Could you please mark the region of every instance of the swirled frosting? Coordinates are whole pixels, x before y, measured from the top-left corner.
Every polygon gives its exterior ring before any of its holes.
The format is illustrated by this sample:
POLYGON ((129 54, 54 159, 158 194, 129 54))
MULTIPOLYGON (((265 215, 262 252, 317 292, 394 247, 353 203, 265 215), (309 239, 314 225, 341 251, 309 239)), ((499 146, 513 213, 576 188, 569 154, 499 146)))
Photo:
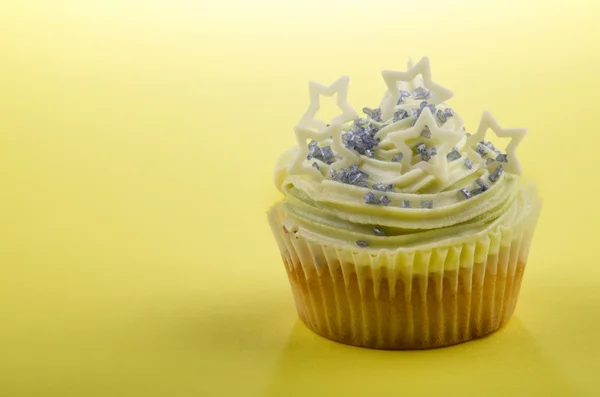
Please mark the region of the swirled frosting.
MULTIPOLYGON (((275 175, 276 186, 286 197, 279 210, 285 214, 286 228, 310 238, 356 244, 360 247, 402 247, 477 234, 499 225, 510 224, 523 215, 529 199, 519 183, 520 168, 513 150, 526 130, 505 130, 486 112, 476 133, 467 134, 462 118, 444 103, 435 100, 437 86, 431 82, 428 61, 422 61, 407 72, 383 73, 397 80, 387 81, 388 89, 379 109, 362 109, 367 117, 361 118, 345 109, 346 117, 339 116, 329 124, 315 122, 305 115, 296 129, 298 146, 286 152, 278 159, 275 175), (488 129, 513 139, 505 154, 484 138, 488 129), (417 71, 422 74, 423 80, 416 77, 417 71), (391 93, 389 87, 398 91, 391 93)), ((332 95, 336 91, 320 86, 325 95, 332 95)), ((343 85, 343 79, 333 84, 343 85)), ((312 103, 312 118, 316 114, 312 103)))

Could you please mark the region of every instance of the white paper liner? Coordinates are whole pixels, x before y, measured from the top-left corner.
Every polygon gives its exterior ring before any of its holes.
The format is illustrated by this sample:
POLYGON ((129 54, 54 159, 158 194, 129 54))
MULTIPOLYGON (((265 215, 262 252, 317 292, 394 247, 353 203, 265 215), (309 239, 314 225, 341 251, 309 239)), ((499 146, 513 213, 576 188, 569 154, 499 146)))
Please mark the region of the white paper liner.
POLYGON ((498 329, 508 321, 514 311, 533 234, 539 213, 538 203, 519 224, 491 232, 476 240, 446 247, 408 251, 379 251, 357 250, 353 247, 333 247, 300 237, 287 229, 275 211, 270 211, 269 220, 280 249, 293 292, 299 316, 306 325, 316 333, 333 340, 357 346, 386 349, 417 349, 439 347, 459 343, 483 336, 498 329))

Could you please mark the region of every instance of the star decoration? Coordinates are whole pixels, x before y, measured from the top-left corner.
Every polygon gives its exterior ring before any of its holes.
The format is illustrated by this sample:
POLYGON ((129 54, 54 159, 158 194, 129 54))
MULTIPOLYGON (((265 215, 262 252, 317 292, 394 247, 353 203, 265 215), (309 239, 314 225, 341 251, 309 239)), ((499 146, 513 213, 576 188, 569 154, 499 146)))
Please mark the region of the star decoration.
POLYGON ((506 148, 507 162, 504 166, 505 171, 515 174, 520 175, 522 171, 520 163, 516 154, 516 149, 526 134, 527 130, 523 128, 503 129, 489 111, 484 111, 483 113, 476 133, 472 135, 467 139, 466 145, 472 158, 481 159, 482 164, 486 160, 478 153, 474 149, 480 142, 485 140, 487 130, 490 129, 499 137, 507 137, 512 138, 506 148))
POLYGON ((448 181, 448 164, 447 155, 464 136, 462 132, 439 127, 430 110, 431 109, 425 108, 413 127, 405 130, 391 130, 386 138, 396 145, 403 155, 401 161, 404 169, 419 168, 434 176, 444 183, 448 181), (429 142, 436 143, 437 154, 428 161, 423 160, 411 166, 413 156, 413 148, 406 144, 406 140, 418 140, 420 137, 425 144, 429 142), (429 130, 431 138, 426 138, 421 135, 426 126, 429 130))
POLYGON ((331 125, 320 132, 316 132, 307 127, 297 126, 294 128, 298 145, 298 153, 292 165, 289 169, 289 174, 308 174, 322 180, 324 173, 326 176, 332 166, 338 169, 346 167, 359 161, 359 156, 345 147, 341 139, 342 130, 341 124, 337 123, 331 125), (330 143, 324 146, 330 146, 336 154, 337 160, 331 164, 327 164, 319 160, 313 159, 307 161, 307 157, 309 153, 308 146, 308 141, 314 140, 320 143, 331 138, 330 143), (320 169, 312 166, 313 161, 317 163, 320 169))
POLYGON ((387 96, 382 103, 382 119, 386 120, 392 117, 396 108, 396 105, 400 97, 399 89, 397 83, 401 81, 411 83, 419 74, 422 76, 424 88, 425 88, 435 95, 427 101, 431 104, 438 104, 450 99, 453 95, 451 91, 433 82, 431 78, 431 73, 429 60, 426 56, 413 66, 411 61, 409 61, 407 72, 402 72, 385 70, 381 73, 388 89, 387 96))
POLYGON ((325 121, 314 119, 320 107, 320 96, 323 95, 330 97, 337 93, 337 105, 343 113, 333 118, 330 124, 342 124, 358 117, 356 111, 348 104, 347 100, 349 76, 342 76, 328 87, 313 81, 309 81, 309 89, 310 103, 309 107, 297 125, 304 128, 310 128, 320 130, 326 127, 325 121))

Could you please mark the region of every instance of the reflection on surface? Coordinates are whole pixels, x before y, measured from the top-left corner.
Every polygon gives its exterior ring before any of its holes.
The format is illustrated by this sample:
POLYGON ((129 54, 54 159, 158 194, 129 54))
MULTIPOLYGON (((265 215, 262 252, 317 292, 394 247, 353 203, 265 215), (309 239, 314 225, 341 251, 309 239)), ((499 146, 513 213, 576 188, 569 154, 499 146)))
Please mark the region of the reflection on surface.
POLYGON ((360 396, 376 395, 381 396, 399 395, 405 392, 418 392, 434 382, 439 390, 446 389, 450 395, 472 396, 562 396, 571 395, 562 377, 543 355, 536 342, 519 318, 513 318, 505 328, 488 337, 452 347, 422 351, 388 351, 364 349, 344 345, 329 341, 311 332, 298 320, 293 328, 278 365, 267 395, 271 397, 329 395, 360 396))

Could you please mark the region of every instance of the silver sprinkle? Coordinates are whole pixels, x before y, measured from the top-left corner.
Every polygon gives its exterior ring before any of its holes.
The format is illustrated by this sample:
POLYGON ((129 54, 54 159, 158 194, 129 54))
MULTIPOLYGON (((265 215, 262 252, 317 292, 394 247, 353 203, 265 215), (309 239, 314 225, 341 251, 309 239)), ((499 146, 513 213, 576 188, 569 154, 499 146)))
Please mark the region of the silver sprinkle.
POLYGON ((413 89, 412 95, 417 99, 427 99, 432 95, 430 91, 422 87, 419 87, 414 90, 413 89))
POLYGON ((386 185, 382 183, 375 183, 377 184, 373 184, 372 187, 374 190, 381 191, 393 191, 394 187, 392 184, 386 185))
POLYGON ((361 181, 359 182, 358 182, 357 186, 365 188, 368 188, 368 183, 365 181, 361 181))
POLYGON ((447 118, 445 114, 442 110, 438 110, 436 113, 436 115, 440 122, 443 124, 447 121, 447 118))
POLYGON ((373 229, 375 234, 378 236, 384 236, 386 235, 384 231, 377 227, 374 227, 373 229))
POLYGON ((308 145, 308 152, 307 159, 309 159, 309 160, 313 158, 321 159, 322 158, 322 154, 321 150, 318 146, 317 142, 313 140, 308 145))
POLYGON ((382 110, 380 108, 376 108, 375 110, 374 108, 374 115, 373 119, 376 121, 380 122, 382 121, 381 117, 382 113, 382 110))
POLYGON ((365 124, 367 121, 367 120, 363 118, 359 118, 354 120, 353 125, 358 127, 365 124))
POLYGON ((374 157, 374 153, 373 150, 367 149, 369 150, 365 150, 365 155, 368 157, 372 158, 374 157))
POLYGON ((464 162, 464 166, 468 169, 472 169, 473 163, 471 159, 467 158, 466 158, 464 162))
POLYGON ((481 144, 483 143, 478 143, 476 150, 476 152, 480 154, 482 156, 480 157, 485 157, 487 155, 487 151, 485 145, 481 144))
POLYGON ((476 184, 480 186, 480 188, 484 190, 484 191, 488 189, 489 187, 489 186, 483 179, 479 178, 477 178, 475 182, 476 184))
POLYGON ((474 196, 477 195, 478 195, 486 191, 486 190, 482 188, 479 188, 471 190, 470 194, 474 196))
POLYGON ((388 206, 390 203, 390 201, 388 197, 386 196, 381 196, 379 200, 379 203, 385 205, 383 206, 388 206))
POLYGON ((317 168, 315 169, 320 170, 320 166, 315 162, 313 162, 312 165, 312 167, 317 168))
POLYGON ((461 159, 461 155, 457 148, 452 148, 454 149, 447 154, 447 159, 450 161, 454 161, 459 159, 460 157, 461 159))
POLYGON ((403 158, 403 153, 399 153, 394 156, 393 155, 392 162, 400 162, 403 158))
POLYGON ((435 146, 432 146, 427 149, 428 156, 432 157, 436 155, 437 155, 437 150, 435 146))
POLYGON ((430 130, 428 126, 425 126, 425 127, 420 134, 423 137, 427 139, 430 139, 432 135, 430 130))
POLYGON ((506 154, 498 154, 497 158, 496 156, 496 161, 506 163, 508 162, 508 159, 506 154))
POLYGON ((489 165, 495 162, 495 160, 491 158, 488 158, 486 162, 486 165, 489 165))
POLYGON ((406 98, 410 97, 410 92, 406 91, 400 90, 400 95, 402 98, 406 98))
POLYGON ((420 104, 420 108, 421 110, 425 108, 425 106, 426 108, 428 104, 427 101, 422 101, 420 104))
POLYGON ((349 175, 351 185, 352 184, 357 184, 363 180, 363 179, 367 179, 369 177, 368 174, 365 173, 361 171, 357 171, 349 175))
POLYGON ((330 164, 334 161, 335 157, 335 155, 331 147, 327 146, 320 149, 325 163, 330 164))
POLYGON ((459 192, 465 199, 468 199, 472 197, 471 193, 466 189, 464 188, 462 189, 460 189, 459 192))
POLYGON ((419 144, 415 145, 415 150, 416 148, 417 153, 422 153, 420 154, 426 153, 427 149, 426 145, 423 143, 417 143, 419 144))
POLYGON ((495 148, 491 141, 486 142, 484 143, 485 145, 486 146, 492 150, 495 150, 495 148))
POLYGON ((401 208, 411 208, 411 201, 409 200, 402 200, 401 204, 401 208))
POLYGON ((361 240, 357 240, 356 243, 359 246, 365 248, 363 247, 368 247, 369 245, 367 241, 361 240))
POLYGON ((488 179, 492 182, 496 182, 501 175, 504 171, 504 169, 503 165, 499 165, 494 171, 493 173, 488 176, 488 179))
POLYGON ((378 202, 378 201, 374 193, 370 192, 369 192, 364 195, 364 197, 365 203, 370 204, 377 204, 378 202))
POLYGON ((447 117, 448 118, 453 116, 454 114, 454 112, 452 108, 447 108, 444 112, 445 117, 447 117))
POLYGON ((432 209, 433 205, 433 201, 429 200, 422 200, 420 204, 422 209, 432 209))
POLYGON ((394 123, 404 119, 405 118, 409 117, 409 115, 407 111, 403 109, 398 109, 394 114, 393 121, 394 123))

